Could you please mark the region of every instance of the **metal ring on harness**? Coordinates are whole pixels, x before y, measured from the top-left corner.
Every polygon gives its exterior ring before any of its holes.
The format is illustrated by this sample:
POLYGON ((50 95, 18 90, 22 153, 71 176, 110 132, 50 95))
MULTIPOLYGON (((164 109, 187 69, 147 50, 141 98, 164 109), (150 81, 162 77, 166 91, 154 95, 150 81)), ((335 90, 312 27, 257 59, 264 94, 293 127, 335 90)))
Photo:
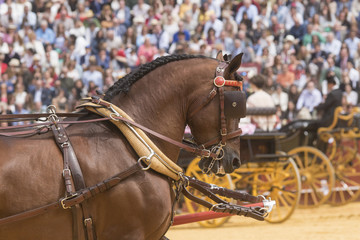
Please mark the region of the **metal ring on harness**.
POLYGON ((59 118, 55 113, 53 114, 52 114, 48 116, 48 120, 55 124, 58 122, 59 122, 59 118))
POLYGON ((215 146, 210 150, 211 152, 216 154, 216 158, 213 159, 217 160, 221 160, 224 156, 225 155, 224 152, 223 146, 226 146, 222 144, 220 144, 215 146))
POLYGON ((46 110, 49 114, 50 113, 55 114, 56 112, 56 107, 53 105, 49 105, 46 110))
POLYGON ((219 143, 218 145, 211 147, 213 148, 209 151, 212 153, 215 153, 216 155, 216 157, 212 159, 210 163, 206 168, 207 169, 202 171, 204 172, 202 173, 209 174, 214 165, 216 161, 218 161, 222 160, 225 154, 224 151, 223 146, 226 146, 223 144, 219 143))
POLYGON ((119 121, 119 119, 114 118, 119 116, 115 113, 110 113, 109 117, 113 120, 115 121, 119 121), (115 117, 112 116, 115 115, 115 117))
POLYGON ((143 164, 147 165, 147 167, 142 167, 142 170, 146 171, 146 170, 150 169, 152 162, 150 159, 147 158, 149 157, 143 156, 138 159, 138 163, 142 166, 143 166, 143 164), (146 161, 147 159, 149 162, 148 164, 146 161))

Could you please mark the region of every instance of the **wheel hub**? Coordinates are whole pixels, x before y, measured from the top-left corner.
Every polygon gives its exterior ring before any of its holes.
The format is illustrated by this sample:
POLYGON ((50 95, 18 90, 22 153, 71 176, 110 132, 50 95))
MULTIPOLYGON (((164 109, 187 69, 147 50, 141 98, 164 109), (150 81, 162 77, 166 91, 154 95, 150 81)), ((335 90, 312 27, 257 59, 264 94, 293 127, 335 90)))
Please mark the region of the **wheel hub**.
POLYGON ((312 181, 312 176, 310 172, 303 172, 301 175, 301 181, 303 182, 307 182, 307 183, 312 181))

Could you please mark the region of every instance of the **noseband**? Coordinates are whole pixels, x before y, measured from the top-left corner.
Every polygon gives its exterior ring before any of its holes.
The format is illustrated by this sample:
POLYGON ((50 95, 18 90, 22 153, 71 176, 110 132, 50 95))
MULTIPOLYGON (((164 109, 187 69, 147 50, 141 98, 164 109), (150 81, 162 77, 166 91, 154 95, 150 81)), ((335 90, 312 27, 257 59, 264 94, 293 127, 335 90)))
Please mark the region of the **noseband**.
MULTIPOLYGON (((219 95, 220 103, 220 135, 217 137, 205 143, 200 144, 204 150, 211 147, 210 152, 217 157, 213 157, 210 164, 205 171, 206 174, 208 174, 216 161, 221 160, 224 156, 224 152, 223 148, 226 144, 227 140, 235 138, 241 135, 242 131, 241 129, 236 130, 232 132, 228 133, 226 123, 226 117, 241 118, 246 117, 246 99, 245 95, 242 91, 242 82, 238 81, 230 80, 226 80, 223 76, 225 70, 229 63, 225 61, 221 61, 217 67, 214 80, 214 86, 205 100, 196 107, 189 115, 189 119, 191 120, 193 116, 197 113, 213 100, 217 93, 219 95), (240 91, 230 91, 226 92, 224 89, 224 86, 228 86, 237 87, 240 91)), ((210 157, 208 156, 200 156, 203 157, 210 157)))

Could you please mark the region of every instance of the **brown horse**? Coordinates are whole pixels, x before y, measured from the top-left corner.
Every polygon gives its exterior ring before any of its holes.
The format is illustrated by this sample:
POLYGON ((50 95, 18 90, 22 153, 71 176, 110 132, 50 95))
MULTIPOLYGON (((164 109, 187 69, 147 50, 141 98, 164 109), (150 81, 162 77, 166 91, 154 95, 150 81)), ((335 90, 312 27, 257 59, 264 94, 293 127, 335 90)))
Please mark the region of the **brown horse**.
MULTIPOLYGON (((198 111, 189 120, 189 113, 208 96, 214 86, 213 79, 220 60, 190 55, 178 55, 159 58, 152 62, 141 67, 135 72, 128 75, 116 83, 107 91, 105 99, 120 107, 138 123, 178 141, 182 140, 186 123, 190 126, 196 142, 201 144, 219 136, 220 121, 219 98, 215 98, 198 111)), ((97 239, 161 239, 170 226, 174 196, 169 178, 150 170, 140 172, 128 178, 115 187, 90 199, 88 202, 92 219, 94 223, 97 239)), ((62 177, 63 156, 56 144, 52 133, 47 133, 26 138, 0 137, 0 219, 9 216, 49 204, 64 196, 65 189, 62 177)), ((83 173, 86 185, 92 186, 126 169, 137 161, 138 157, 120 131, 109 122, 92 123, 71 125, 66 128, 83 173)), ((0 239, 73 239, 72 210, 57 209, 31 218, 0 226, 0 239)), ((240 151, 239 137, 226 143, 223 161, 230 163, 232 169, 238 167, 240 151)), ((150 136, 156 145, 171 159, 178 159, 179 148, 160 139, 150 136)), ((224 79, 235 79, 234 75, 241 62, 241 54, 232 60, 224 71, 224 79)), ((227 131, 237 130, 239 119, 226 119, 227 131)), ((84 119, 99 117, 90 112, 84 119)), ((234 91, 234 87, 225 87, 226 91, 234 91)))

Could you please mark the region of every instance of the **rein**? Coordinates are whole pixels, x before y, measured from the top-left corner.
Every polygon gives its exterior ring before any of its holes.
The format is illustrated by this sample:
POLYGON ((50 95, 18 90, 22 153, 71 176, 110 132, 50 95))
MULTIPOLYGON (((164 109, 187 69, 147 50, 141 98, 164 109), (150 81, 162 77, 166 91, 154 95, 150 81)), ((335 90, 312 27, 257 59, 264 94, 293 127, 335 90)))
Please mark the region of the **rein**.
MULTIPOLYGON (((95 119, 85 120, 67 121, 63 121, 57 122, 57 124, 64 125, 79 124, 100 122, 114 120, 120 120, 128 123, 158 138, 168 142, 191 153, 204 157, 216 157, 216 155, 208 150, 194 147, 185 144, 172 139, 166 136, 152 130, 142 125, 123 117, 119 116, 113 116, 111 117, 104 117, 95 119)), ((55 124, 49 121, 42 123, 36 123, 24 125, 4 127, 0 127, 0 130, 18 129, 36 127, 34 130, 34 128, 29 130, 8 132, 0 132, 0 136, 11 137, 15 137, 17 136, 26 137, 46 133, 50 130, 50 127, 55 124)), ((71 117, 84 116, 89 113, 82 114, 74 113, 68 113, 62 116, 71 117)), ((32 114, 32 120, 38 119, 36 114, 32 114)), ((3 115, 7 117, 1 119, 10 119, 11 115, 3 115)), ((94 99, 93 102, 98 104, 99 100, 98 99, 94 99)), ((49 114, 42 114, 41 117, 50 116, 49 114)), ((15 121, 23 121, 20 117, 15 121)), ((211 141, 215 141, 219 138, 217 138, 211 141)))

